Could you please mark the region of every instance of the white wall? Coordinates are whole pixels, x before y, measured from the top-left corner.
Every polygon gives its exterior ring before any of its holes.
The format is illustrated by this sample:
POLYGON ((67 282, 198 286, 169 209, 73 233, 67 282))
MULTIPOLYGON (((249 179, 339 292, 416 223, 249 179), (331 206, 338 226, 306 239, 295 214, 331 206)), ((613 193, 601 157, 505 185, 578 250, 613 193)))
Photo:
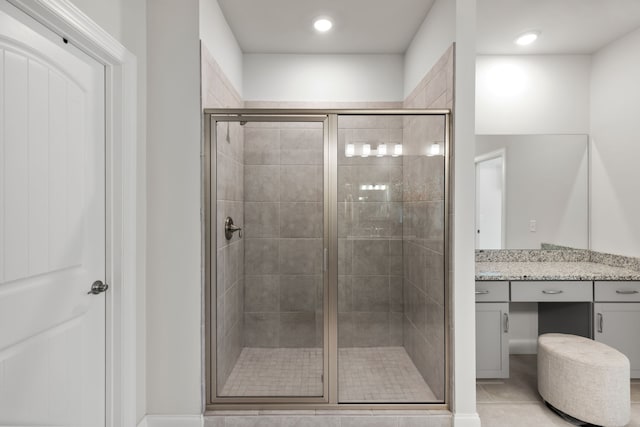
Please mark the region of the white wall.
POLYGON ((202 412, 201 385, 201 268, 201 174, 200 65, 198 0, 154 0, 148 2, 148 66, 150 70, 148 81, 148 153, 147 162, 148 178, 147 327, 147 409, 148 414, 198 415, 202 412))
POLYGON ((640 86, 639 82, 640 70, 640 28, 598 51, 593 57, 592 65, 591 86, 592 186, 592 246, 593 250, 629 256, 640 257, 640 194, 638 187, 640 180, 640 86))
POLYGON ((539 55, 523 55, 521 56, 478 56, 476 78, 476 134, 589 134, 589 109, 590 55, 557 55, 551 56, 539 55))
POLYGON ((404 57, 403 98, 407 97, 455 40, 456 36, 456 2, 449 0, 436 0, 430 10, 407 50, 404 57))
POLYGON ((244 54, 244 99, 248 101, 341 102, 368 102, 385 101, 398 102, 403 100, 402 82, 403 78, 403 62, 402 55, 359 55, 271 54, 244 54))
POLYGON ((72 3, 90 17, 101 27, 120 42, 124 25, 124 8, 127 0, 102 1, 98 0, 72 0, 72 3))
POLYGON ((147 135, 147 72, 146 1, 142 0, 128 1, 123 1, 122 15, 123 23, 121 30, 122 42, 137 57, 137 137, 138 141, 137 158, 137 202, 136 206, 137 214, 137 237, 138 247, 137 258, 139 265, 137 269, 136 315, 136 339, 137 343, 136 352, 137 416, 140 420, 146 413, 146 275, 147 187, 146 165, 147 135))
POLYGON ((243 54, 234 35, 231 30, 220 8, 217 0, 199 0, 199 8, 200 38, 215 59, 222 70, 233 85, 237 92, 242 96, 243 92, 243 54))
POLYGON ((474 203, 475 181, 474 151, 475 145, 474 125, 475 121, 475 70, 476 0, 456 0, 455 26, 456 30, 455 69, 455 119, 454 123, 455 145, 453 164, 454 181, 452 214, 453 234, 453 287, 452 291, 453 311, 452 315, 453 353, 452 391, 453 399, 454 427, 480 427, 480 420, 476 411, 475 366, 475 262, 474 203))

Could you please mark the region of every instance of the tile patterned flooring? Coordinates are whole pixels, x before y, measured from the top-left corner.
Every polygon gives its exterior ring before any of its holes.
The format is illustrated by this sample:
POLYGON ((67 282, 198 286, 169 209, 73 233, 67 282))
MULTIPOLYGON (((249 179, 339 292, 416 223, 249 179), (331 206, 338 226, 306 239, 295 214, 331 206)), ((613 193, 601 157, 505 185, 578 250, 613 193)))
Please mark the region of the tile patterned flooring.
POLYGON ((360 348, 344 348, 339 350, 339 402, 422 402, 437 401, 436 397, 422 377, 403 347, 364 347, 360 348))
MULTIPOLYGON (((424 380, 403 347, 368 347, 364 348, 343 348, 339 350, 339 401, 344 402, 422 402, 437 401, 436 397, 424 380)), ((323 365, 322 350, 318 348, 244 348, 220 395, 237 397, 258 396, 318 396, 322 394, 322 381, 323 365)))
MULTIPOLYGON (((521 427, 568 426, 572 425, 562 419, 546 407, 537 391, 537 371, 535 355, 511 355, 510 360, 510 378, 497 380, 478 380, 476 388, 477 392, 477 407, 483 427, 521 427)), ((640 381, 632 379, 631 390, 631 422, 625 427, 640 427, 640 381)))
POLYGON ((264 396, 322 396, 322 381, 323 365, 322 348, 258 348, 244 347, 227 381, 222 390, 221 396, 247 397, 264 396))

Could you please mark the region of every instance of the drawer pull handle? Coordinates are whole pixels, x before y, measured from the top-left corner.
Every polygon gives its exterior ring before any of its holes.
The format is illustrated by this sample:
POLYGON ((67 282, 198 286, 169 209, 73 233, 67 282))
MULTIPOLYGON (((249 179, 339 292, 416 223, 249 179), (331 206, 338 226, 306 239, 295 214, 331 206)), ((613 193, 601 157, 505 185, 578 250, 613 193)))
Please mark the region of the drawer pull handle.
POLYGON ((563 291, 561 290, 543 290, 542 292, 545 294, 554 295, 563 293, 563 291))
POLYGON ((475 293, 477 295, 485 295, 490 293, 490 291, 488 290, 476 290, 475 293))
POLYGON ((508 313, 504 313, 504 332, 507 333, 509 332, 509 315, 508 313))
POLYGON ((603 317, 602 313, 597 313, 598 323, 598 332, 601 333, 603 332, 603 317))
POLYGON ((638 294, 640 292, 636 290, 616 290, 616 292, 617 294, 626 295, 638 294))

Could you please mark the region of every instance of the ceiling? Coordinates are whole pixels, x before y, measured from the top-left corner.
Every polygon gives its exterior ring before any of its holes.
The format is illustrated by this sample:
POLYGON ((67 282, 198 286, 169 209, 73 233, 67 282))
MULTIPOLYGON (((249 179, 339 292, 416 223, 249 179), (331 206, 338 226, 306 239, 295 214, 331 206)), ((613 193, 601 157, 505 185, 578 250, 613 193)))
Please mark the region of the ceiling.
POLYGON ((640 0, 478 0, 477 13, 477 53, 482 54, 590 54, 640 26, 640 0), (528 30, 539 30, 542 34, 534 44, 524 47, 515 45, 513 41, 519 35, 528 30))
POLYGON ((426 16, 435 0, 217 0, 243 52, 249 53, 404 53, 426 16), (330 16, 335 24, 330 32, 323 34, 317 33, 313 28, 314 19, 320 16, 330 16))
MULTIPOLYGON (((367 53, 371 54, 392 53, 400 54, 405 52, 435 0, 217 0, 244 53, 367 53), (329 33, 319 34, 312 27, 314 17, 329 16, 334 20, 334 27, 329 33)), ((479 54, 589 54, 640 26, 640 0, 477 0, 477 50, 479 54), (532 45, 523 47, 514 44, 514 38, 528 30, 541 30, 540 39, 532 45)))

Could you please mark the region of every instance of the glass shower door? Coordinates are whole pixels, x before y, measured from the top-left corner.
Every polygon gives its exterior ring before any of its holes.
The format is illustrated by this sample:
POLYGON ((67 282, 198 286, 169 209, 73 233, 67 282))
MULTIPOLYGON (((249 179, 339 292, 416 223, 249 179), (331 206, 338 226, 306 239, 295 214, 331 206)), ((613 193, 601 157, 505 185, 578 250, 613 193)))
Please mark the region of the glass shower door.
POLYGON ((376 115, 339 115, 338 120, 337 177, 338 237, 338 403, 416 403, 443 402, 445 390, 445 180, 445 117, 441 115, 376 115))
POLYGON ((312 398, 319 399, 326 395, 324 376, 327 364, 325 350, 325 292, 327 280, 324 270, 324 251, 327 239, 325 205, 325 117, 313 121, 301 121, 273 118, 242 117, 242 122, 237 119, 219 117, 212 130, 215 149, 214 175, 216 212, 212 222, 217 228, 215 263, 216 267, 216 321, 213 366, 216 378, 215 396, 219 398, 312 398))
POLYGON ((293 409, 321 407, 397 408, 404 405, 444 404, 447 396, 447 199, 447 162, 449 117, 446 110, 389 110, 369 112, 361 110, 210 110, 204 133, 211 138, 204 154, 208 179, 205 184, 207 232, 205 236, 207 299, 207 408, 228 408, 235 404, 293 409))

